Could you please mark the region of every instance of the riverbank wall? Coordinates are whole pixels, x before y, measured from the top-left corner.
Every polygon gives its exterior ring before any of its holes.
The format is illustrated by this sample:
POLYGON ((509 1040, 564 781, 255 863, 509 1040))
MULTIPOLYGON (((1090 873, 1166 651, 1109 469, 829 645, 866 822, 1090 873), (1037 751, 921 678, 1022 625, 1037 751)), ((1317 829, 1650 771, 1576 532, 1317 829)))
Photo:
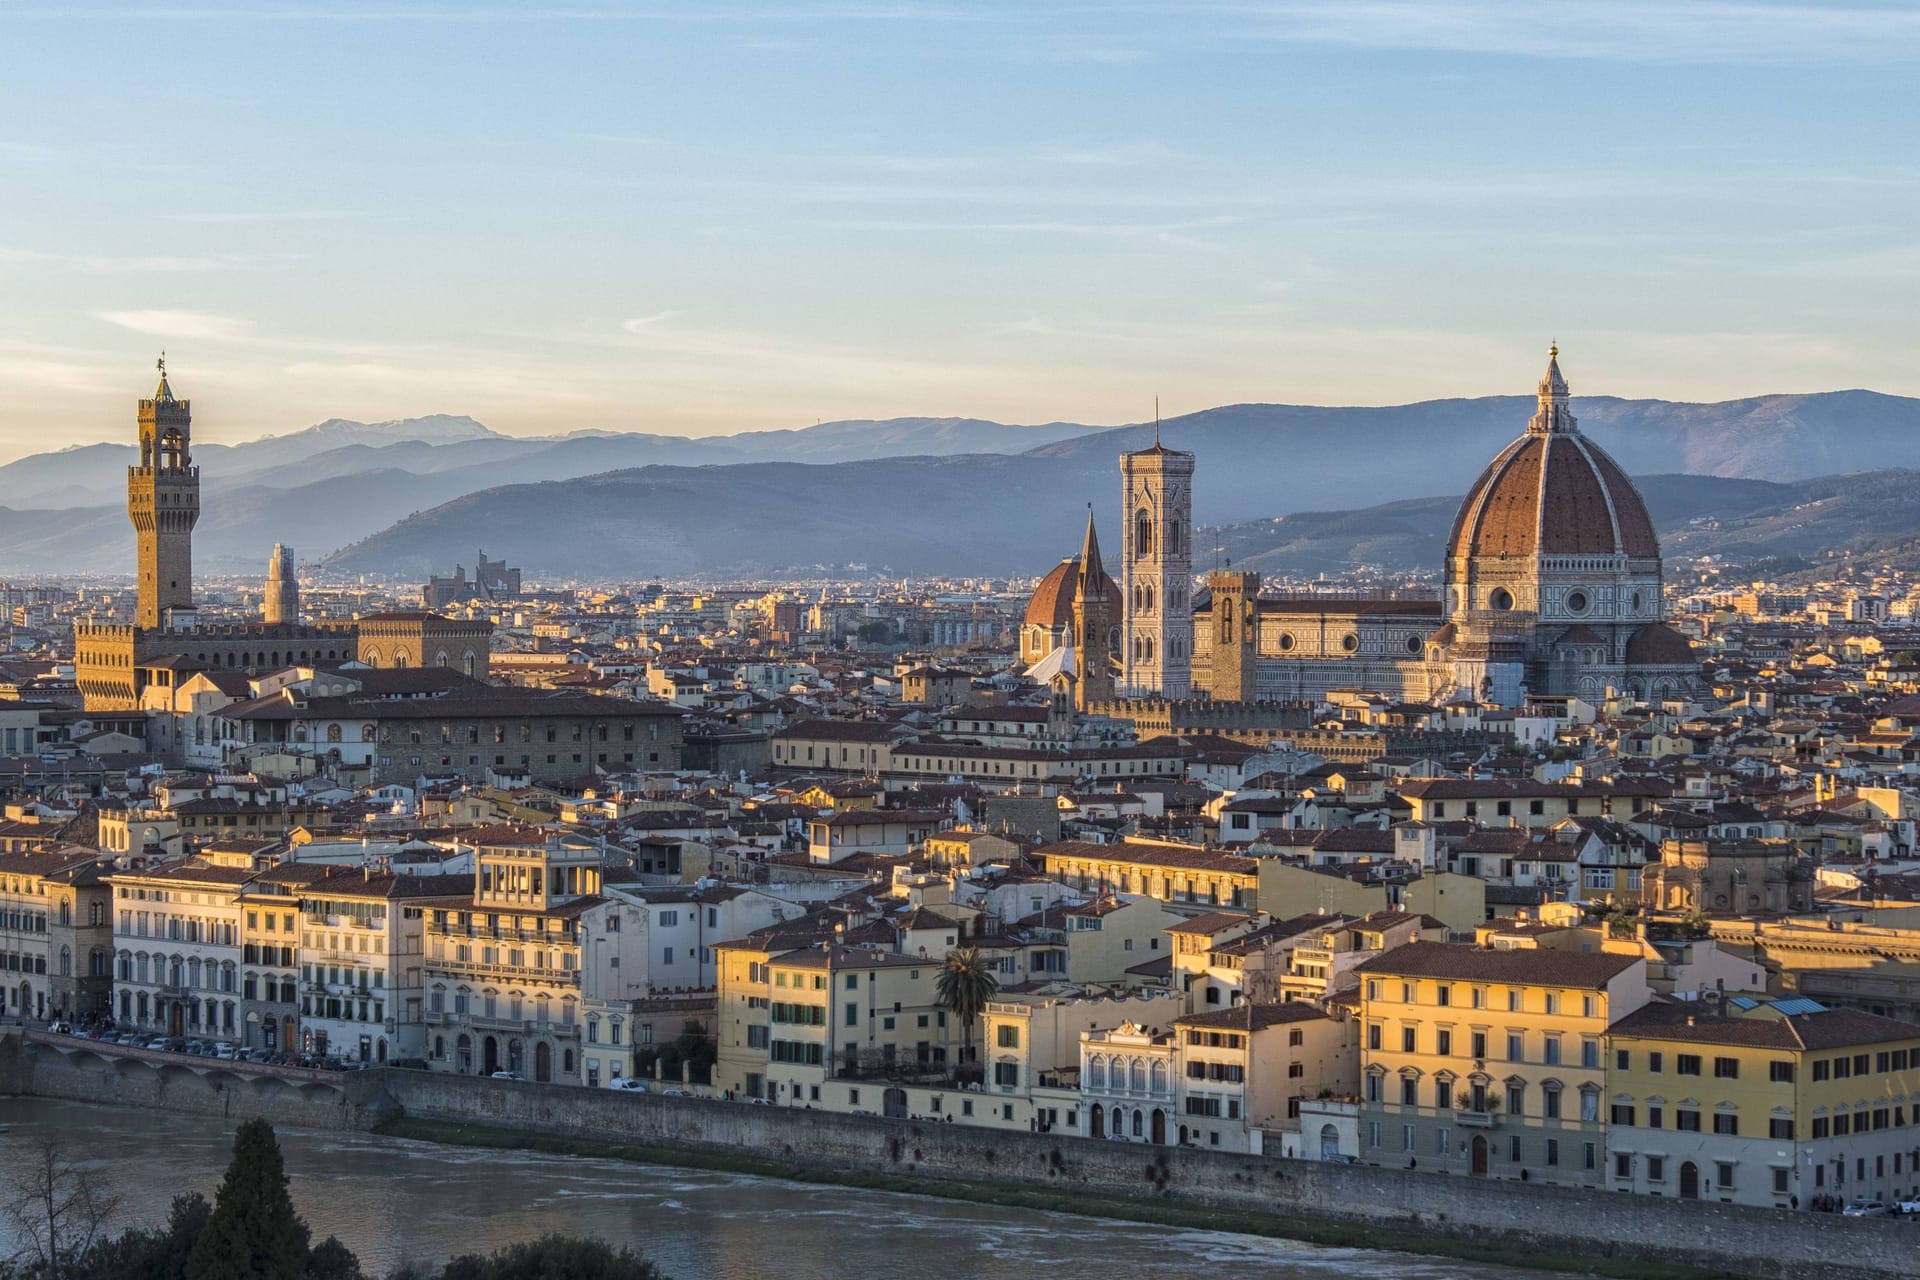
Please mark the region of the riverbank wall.
POLYGON ((401 1114, 399 1106, 385 1092, 386 1071, 344 1073, 247 1066, 124 1047, 92 1047, 83 1041, 12 1031, 0 1035, 0 1093, 159 1110, 171 1113, 216 1116, 238 1122, 259 1117, 283 1125, 317 1129, 366 1130, 401 1114))
POLYGON ((307 1128, 366 1128, 398 1116, 577 1139, 750 1156, 808 1169, 990 1183, 1375 1226, 1396 1233, 1505 1249, 1563 1268, 1600 1258, 1693 1267, 1704 1272, 1769 1280, 1883 1280, 1920 1275, 1920 1223, 1775 1211, 1395 1170, 909 1121, 408 1071, 375 1070, 315 1079, 260 1079, 219 1062, 200 1073, 173 1063, 123 1059, 116 1052, 75 1052, 0 1036, 0 1091, 240 1118, 256 1116, 307 1128))

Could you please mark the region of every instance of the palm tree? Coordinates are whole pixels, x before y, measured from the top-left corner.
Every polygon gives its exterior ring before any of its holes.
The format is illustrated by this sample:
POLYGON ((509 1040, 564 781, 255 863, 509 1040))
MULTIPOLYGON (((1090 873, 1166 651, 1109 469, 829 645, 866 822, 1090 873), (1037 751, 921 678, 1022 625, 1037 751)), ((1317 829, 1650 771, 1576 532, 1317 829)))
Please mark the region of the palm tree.
POLYGON ((974 1024, 998 989, 998 980, 976 947, 960 947, 948 952, 936 985, 936 1001, 938 1006, 960 1020, 963 1028, 963 1060, 972 1060, 971 1034, 974 1024))

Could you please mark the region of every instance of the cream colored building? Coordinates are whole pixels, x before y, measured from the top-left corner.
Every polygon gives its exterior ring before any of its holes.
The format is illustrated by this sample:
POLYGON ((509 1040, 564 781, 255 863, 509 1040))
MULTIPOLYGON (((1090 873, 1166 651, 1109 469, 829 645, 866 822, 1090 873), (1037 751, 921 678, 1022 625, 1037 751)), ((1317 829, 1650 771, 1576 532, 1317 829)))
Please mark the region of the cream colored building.
POLYGON ((238 891, 255 873, 250 857, 215 854, 147 868, 117 871, 106 878, 112 886, 116 961, 115 1016, 120 1024, 158 1034, 233 1041, 242 1039, 240 983, 242 912, 238 891))
POLYGON ((1390 1166, 1598 1188, 1605 1186, 1605 1038, 1609 1024, 1643 1006, 1649 998, 1645 960, 1636 955, 1521 949, 1502 950, 1417 941, 1359 966, 1363 1097, 1361 1160, 1390 1166))
POLYGON ((1175 1084, 1177 1038, 1173 1031, 1126 1021, 1111 1029, 1084 1033, 1081 1038, 1081 1135, 1091 1138, 1165 1145, 1177 1130, 1175 1084))
POLYGON ((1182 1017, 1174 1023, 1179 1069, 1176 1078, 1177 1141, 1261 1155, 1268 1134, 1298 1127, 1301 1102, 1322 1096, 1351 1096, 1359 1086, 1358 1024, 1329 1014, 1311 1004, 1296 1001, 1239 1005, 1234 1008, 1182 1017))
POLYGON ((1786 1209, 1812 1209, 1818 1202, 1873 1198, 1887 1203, 1920 1195, 1920 1034, 1920 1026, 1851 1011, 1830 1011, 1805 999, 1776 1002, 1739 999, 1650 1005, 1614 1024, 1608 1074, 1609 1186, 1615 1190, 1786 1209))
POLYGON ((370 1064, 425 1057, 425 899, 444 899, 447 887, 438 878, 348 873, 311 882, 300 894, 300 1022, 305 1050, 370 1064))
POLYGON ((468 1074, 516 1073, 529 1080, 577 1082, 581 1075, 582 1001, 629 997, 622 971, 639 967, 642 934, 630 926, 634 908, 602 897, 602 852, 597 840, 535 828, 493 828, 474 836, 477 875, 471 895, 420 900, 425 914, 426 1051, 431 1069, 468 1074))
POLYGON ((985 1101, 989 1117, 1001 1117, 1001 1122, 1031 1120, 1035 1130, 1079 1132, 1078 1093, 1081 1039, 1088 1033, 1130 1022, 1163 1020, 1179 1012, 1179 1000, 1170 990, 1154 989, 1117 993, 1084 989, 1063 982, 1035 992, 1012 993, 988 1003, 984 1016, 985 1101), (1064 1090, 1075 1093, 1074 1102, 1064 1108, 1048 1094, 1064 1090), (1004 1112, 1008 1102, 1015 1104, 1011 1116, 1004 1112))

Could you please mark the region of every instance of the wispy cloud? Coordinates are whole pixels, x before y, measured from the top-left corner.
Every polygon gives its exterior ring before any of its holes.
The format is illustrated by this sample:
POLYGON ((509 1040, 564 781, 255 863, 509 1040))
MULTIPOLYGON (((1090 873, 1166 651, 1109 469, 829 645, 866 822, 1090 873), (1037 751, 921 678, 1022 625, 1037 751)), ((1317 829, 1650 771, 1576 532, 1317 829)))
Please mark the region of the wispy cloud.
POLYGON ((625 332, 636 333, 653 326, 666 322, 679 314, 676 310, 664 310, 649 315, 627 319, 620 325, 625 332))
POLYGON ((231 270, 257 265, 274 260, 290 260, 295 255, 275 255, 274 259, 232 254, 198 255, 175 255, 169 254, 116 256, 96 254, 58 253, 27 249, 0 247, 0 265, 42 265, 94 274, 131 273, 175 273, 231 270))
POLYGON ((173 221, 189 223, 216 224, 286 223, 342 221, 365 216, 351 211, 333 210, 236 211, 178 212, 167 216, 173 221))
POLYGON ((159 337, 216 341, 228 341, 246 337, 250 327, 245 320, 201 311, 172 309, 114 311, 97 313, 100 319, 135 332, 159 337))
POLYGON ((1164 237, 1241 223, 1244 219, 1236 215, 1220 215, 1172 222, 1106 223, 1043 219, 1006 221, 852 220, 824 223, 836 229, 874 232, 951 234, 956 233, 1006 233, 1113 238, 1164 237))
POLYGON ((1777 3, 1755 0, 1558 0, 1550 6, 1519 5, 1502 0, 1225 0, 1190 13, 1186 39, 1262 40, 1505 55, 1691 63, 1824 59, 1888 61, 1911 57, 1920 46, 1920 13, 1900 6, 1777 3))

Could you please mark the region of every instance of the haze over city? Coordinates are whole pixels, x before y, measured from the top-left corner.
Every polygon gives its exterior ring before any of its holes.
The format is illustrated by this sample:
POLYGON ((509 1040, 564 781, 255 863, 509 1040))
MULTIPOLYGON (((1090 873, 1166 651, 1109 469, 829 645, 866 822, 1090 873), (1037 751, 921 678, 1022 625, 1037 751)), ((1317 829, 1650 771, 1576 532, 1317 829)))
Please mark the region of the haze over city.
POLYGON ((1547 7, 1501 3, 521 5, 493 4, 23 5, 0 18, 17 58, 0 90, 8 198, 0 203, 0 457, 115 436, 128 374, 164 348, 193 376, 205 440, 236 441, 337 416, 376 421, 447 411, 520 435, 598 428, 698 435, 902 414, 1113 423, 1243 401, 1374 405, 1523 387, 1549 337, 1577 342, 1586 393, 1690 400, 1850 388, 1920 392, 1909 355, 1916 270, 1915 76, 1920 20, 1909 5, 1672 4, 1590 0, 1547 7))

